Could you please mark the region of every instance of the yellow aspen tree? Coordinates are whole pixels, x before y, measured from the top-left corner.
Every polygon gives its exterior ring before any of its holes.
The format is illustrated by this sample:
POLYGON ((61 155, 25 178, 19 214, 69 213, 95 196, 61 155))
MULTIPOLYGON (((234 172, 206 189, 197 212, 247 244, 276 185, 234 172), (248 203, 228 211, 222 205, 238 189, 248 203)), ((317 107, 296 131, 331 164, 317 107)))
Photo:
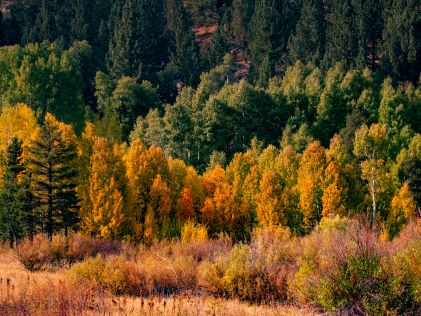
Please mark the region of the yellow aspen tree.
POLYGON ((92 235, 103 238, 122 238, 132 233, 132 223, 130 214, 127 210, 129 206, 127 183, 127 179, 123 162, 123 150, 121 146, 113 145, 105 138, 95 137, 93 145, 93 153, 91 159, 91 171, 89 181, 89 196, 92 209, 82 221, 84 222, 85 231, 92 235))
POLYGON ((204 206, 201 211, 201 220, 208 228, 211 234, 215 235, 220 232, 228 233, 236 240, 243 240, 249 232, 248 230, 249 222, 248 214, 249 214, 247 202, 237 202, 232 192, 232 188, 230 184, 226 182, 223 182, 218 185, 212 198, 207 198, 204 203, 204 206))
POLYGON ((287 146, 279 153, 275 160, 274 169, 275 172, 279 177, 284 187, 292 187, 296 184, 298 175, 299 163, 299 156, 295 152, 291 146, 287 146))
MULTIPOLYGON (((27 150, 28 146, 33 139, 37 138, 38 129, 39 127, 35 114, 31 108, 24 104, 18 104, 15 106, 6 106, 1 109, 0 120, 0 156, 5 153, 13 138, 16 137, 22 141, 23 157, 25 159, 27 155, 27 150)), ((2 178, 3 180, 4 169, 3 171, 4 166, 0 163, 0 183, 3 183, 2 178)))
POLYGON ((200 176, 194 168, 191 166, 187 168, 187 173, 183 181, 184 189, 188 189, 190 195, 192 199, 193 207, 193 212, 194 210, 193 216, 199 215, 201 207, 203 206, 204 195, 203 193, 202 182, 200 176))
POLYGON ((286 218, 281 207, 281 199, 282 191, 281 186, 278 181, 274 172, 272 171, 268 171, 264 173, 264 174, 260 183, 260 192, 257 196, 257 216, 259 224, 264 227, 268 227, 282 225, 287 225, 286 218))
POLYGON ((91 171, 91 158, 93 154, 93 147, 95 136, 95 132, 93 123, 87 123, 84 130, 78 143, 78 185, 77 190, 79 202, 79 216, 81 219, 85 218, 92 208, 92 204, 91 202, 89 193, 90 187, 89 183, 91 171))
POLYGON ((250 171, 243 183, 242 192, 242 198, 244 202, 248 204, 249 208, 250 216, 255 219, 257 217, 256 213, 257 205, 257 196, 259 192, 260 187, 261 173, 258 166, 253 166, 250 171))
POLYGON ((146 219, 147 210, 150 197, 150 191, 154 181, 158 174, 160 175, 163 181, 167 182, 170 178, 170 173, 168 163, 163 152, 160 148, 152 146, 148 149, 138 140, 134 140, 131 145, 125 157, 125 161, 130 191, 131 213, 135 221, 136 239, 141 239, 144 234, 142 231, 143 224, 146 219))
POLYGON ((361 178, 367 182, 367 187, 371 197, 372 210, 371 211, 370 221, 372 226, 376 224, 379 202, 379 194, 384 190, 387 171, 385 159, 387 155, 387 149, 389 141, 387 134, 387 129, 386 125, 378 124, 372 124, 369 129, 366 125, 361 126, 355 133, 354 148, 354 154, 359 158, 363 160, 360 165, 361 169, 361 178))
MULTIPOLYGON (((147 209, 147 213, 153 212, 154 217, 156 225, 156 229, 152 229, 153 231, 157 231, 158 235, 157 237, 161 238, 168 237, 168 233, 170 228, 170 220, 171 203, 169 191, 167 184, 163 181, 162 176, 158 174, 153 182, 150 190, 150 194, 147 209)), ((145 224, 145 229, 149 229, 149 227, 145 224)))
POLYGON ((181 191, 185 188, 184 182, 187 176, 188 168, 184 161, 178 159, 174 159, 170 157, 167 160, 168 163, 169 175, 168 185, 170 190, 171 198, 173 204, 176 205, 178 200, 180 197, 181 191))
POLYGON ((325 165, 326 161, 325 156, 325 150, 318 141, 317 141, 310 144, 303 153, 299 166, 297 183, 297 187, 300 194, 299 206, 304 216, 303 220, 304 230, 308 232, 320 221, 322 213, 322 183, 325 165))
POLYGON ((13 138, 16 137, 21 140, 25 149, 29 144, 35 131, 37 130, 39 126, 34 112, 30 107, 24 104, 20 103, 15 106, 7 106, 1 109, 0 120, 0 151, 5 152, 6 148, 10 143, 13 138))
POLYGON ((410 219, 414 218, 415 214, 416 207, 413 194, 410 190, 408 182, 405 182, 400 189, 397 190, 392 200, 390 213, 388 217, 387 225, 390 239, 397 235, 406 223, 407 224, 410 219))
POLYGON ((219 165, 218 164, 215 168, 210 171, 206 172, 202 177, 202 185, 205 198, 212 197, 213 197, 214 194, 216 190, 218 184, 224 182, 225 180, 225 170, 219 165))
POLYGON ((346 180, 345 182, 342 176, 338 165, 335 161, 331 161, 327 167, 325 172, 323 193, 322 198, 322 207, 323 205, 322 215, 323 217, 328 216, 333 216, 338 215, 342 216, 346 215, 345 199, 348 193, 346 180))

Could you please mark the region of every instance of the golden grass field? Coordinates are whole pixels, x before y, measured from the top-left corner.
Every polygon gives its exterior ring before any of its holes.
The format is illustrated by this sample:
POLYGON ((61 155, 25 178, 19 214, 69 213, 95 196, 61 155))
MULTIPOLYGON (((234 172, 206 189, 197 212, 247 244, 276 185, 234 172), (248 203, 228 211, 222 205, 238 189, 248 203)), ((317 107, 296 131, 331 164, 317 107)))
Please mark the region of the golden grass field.
POLYGON ((226 300, 205 296, 199 297, 186 294, 169 297, 134 298, 126 296, 117 297, 92 285, 78 286, 69 285, 64 278, 64 268, 46 272, 28 272, 19 262, 14 252, 5 249, 0 255, 0 315, 118 315, 149 315, 153 316, 164 315, 194 315, 199 316, 206 315, 249 316, 260 315, 264 316, 287 315, 317 315, 313 311, 290 306, 264 306, 252 305, 235 300, 226 300))

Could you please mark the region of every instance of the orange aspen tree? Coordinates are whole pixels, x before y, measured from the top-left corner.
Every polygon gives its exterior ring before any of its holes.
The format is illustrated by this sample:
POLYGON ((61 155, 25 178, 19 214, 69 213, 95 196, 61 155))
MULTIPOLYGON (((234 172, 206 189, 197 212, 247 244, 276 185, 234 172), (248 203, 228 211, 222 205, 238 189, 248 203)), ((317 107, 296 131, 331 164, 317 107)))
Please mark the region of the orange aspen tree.
POLYGON ((267 227, 282 225, 287 225, 286 217, 282 210, 281 203, 282 188, 274 172, 272 171, 268 171, 264 173, 264 174, 260 183, 260 192, 257 196, 257 217, 260 225, 267 227))
POLYGON ((303 223, 305 231, 309 232, 320 221, 322 213, 322 184, 325 165, 326 161, 325 156, 325 150, 318 141, 311 143, 303 153, 299 166, 297 187, 300 194, 299 207, 303 213, 304 219, 303 223))

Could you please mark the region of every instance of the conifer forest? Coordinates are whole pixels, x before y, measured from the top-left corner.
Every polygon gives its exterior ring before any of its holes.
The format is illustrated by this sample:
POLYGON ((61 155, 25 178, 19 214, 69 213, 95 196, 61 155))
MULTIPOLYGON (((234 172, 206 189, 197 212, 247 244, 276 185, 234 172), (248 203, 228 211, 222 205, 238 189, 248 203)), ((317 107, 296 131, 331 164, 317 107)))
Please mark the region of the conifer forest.
POLYGON ((0 315, 380 315, 421 315, 421 2, 417 0, 0 0, 0 315))

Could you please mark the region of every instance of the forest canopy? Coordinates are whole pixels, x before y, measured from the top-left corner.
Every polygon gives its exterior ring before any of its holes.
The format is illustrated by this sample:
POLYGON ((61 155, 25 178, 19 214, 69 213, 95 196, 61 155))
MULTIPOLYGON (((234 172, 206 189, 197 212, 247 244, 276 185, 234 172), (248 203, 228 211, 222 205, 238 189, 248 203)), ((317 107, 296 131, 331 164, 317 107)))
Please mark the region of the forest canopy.
POLYGON ((179 0, 49 1, 16 0, 3 7, 0 23, 0 145, 1 156, 0 237, 12 243, 41 231, 50 237, 60 231, 79 230, 89 235, 107 239, 127 239, 151 244, 157 240, 180 236, 183 225, 192 222, 203 224, 212 238, 223 231, 237 241, 249 240, 255 227, 285 226, 298 237, 308 233, 326 216, 352 216, 365 218, 391 239, 413 218, 420 215, 421 201, 421 52, 421 9, 417 1, 386 0, 380 1, 284 1, 280 0, 184 1, 179 0))

